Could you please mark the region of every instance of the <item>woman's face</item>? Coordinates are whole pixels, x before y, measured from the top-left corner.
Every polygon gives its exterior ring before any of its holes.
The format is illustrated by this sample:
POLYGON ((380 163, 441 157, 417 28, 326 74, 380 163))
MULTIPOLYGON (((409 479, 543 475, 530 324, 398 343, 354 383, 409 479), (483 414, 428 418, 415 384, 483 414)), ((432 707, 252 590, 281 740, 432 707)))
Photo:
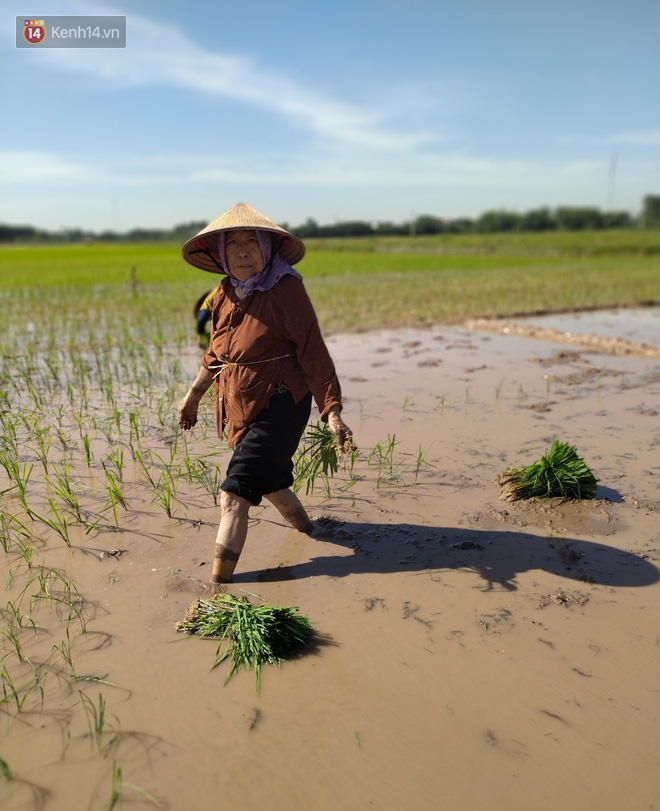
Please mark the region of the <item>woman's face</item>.
POLYGON ((227 231, 225 239, 225 255, 229 272, 240 281, 245 281, 264 270, 264 261, 255 230, 240 230, 227 231))

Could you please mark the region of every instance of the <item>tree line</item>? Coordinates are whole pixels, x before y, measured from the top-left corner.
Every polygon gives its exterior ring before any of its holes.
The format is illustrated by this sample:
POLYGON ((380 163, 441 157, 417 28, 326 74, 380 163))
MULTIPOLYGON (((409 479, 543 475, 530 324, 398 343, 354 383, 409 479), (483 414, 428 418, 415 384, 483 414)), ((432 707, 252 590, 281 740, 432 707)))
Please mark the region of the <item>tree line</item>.
MULTIPOLYGON (((369 236, 524 232, 596 230, 601 229, 621 229, 637 227, 660 228, 660 195, 646 195, 643 200, 642 210, 638 218, 625 211, 603 211, 595 207, 563 206, 553 209, 542 207, 521 213, 501 209, 486 211, 476 218, 444 218, 428 214, 422 214, 402 223, 377 221, 349 220, 323 226, 311 217, 298 227, 282 223, 283 227, 302 238, 362 237, 369 236)), ((35 243, 100 241, 105 242, 183 242, 205 227, 206 221, 195 221, 177 225, 170 229, 153 229, 137 228, 121 233, 109 230, 94 232, 78 228, 48 231, 27 225, 0 224, 0 242, 35 243)))

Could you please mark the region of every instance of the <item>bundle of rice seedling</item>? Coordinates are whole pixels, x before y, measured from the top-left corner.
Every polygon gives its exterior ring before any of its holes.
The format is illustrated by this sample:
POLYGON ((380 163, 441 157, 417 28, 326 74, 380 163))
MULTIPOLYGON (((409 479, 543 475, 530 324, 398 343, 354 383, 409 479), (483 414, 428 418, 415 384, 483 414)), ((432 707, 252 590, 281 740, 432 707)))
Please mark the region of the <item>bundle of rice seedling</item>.
POLYGON ((334 475, 338 469, 339 454, 335 437, 326 424, 319 423, 310 427, 303 440, 303 445, 295 460, 295 477, 293 489, 296 494, 305 482, 307 494, 313 493, 315 481, 318 475, 322 474, 323 476, 334 475))
POLYGON ((231 656, 231 666, 225 684, 240 668, 255 669, 258 694, 260 687, 261 664, 265 662, 279 667, 284 659, 292 657, 306 645, 313 632, 311 624, 307 617, 299 614, 297 607, 284 607, 250 603, 246 597, 238 598, 224 592, 209 599, 199 599, 190 607, 184 620, 176 624, 177 630, 185 633, 221 639, 212 670, 231 656))
POLYGON ((575 446, 555 440, 549 452, 534 463, 526 467, 518 468, 509 468, 498 476, 497 482, 502 490, 501 498, 510 501, 535 497, 547 498, 558 497, 569 499, 594 499, 597 488, 597 480, 582 458, 578 456, 575 446))

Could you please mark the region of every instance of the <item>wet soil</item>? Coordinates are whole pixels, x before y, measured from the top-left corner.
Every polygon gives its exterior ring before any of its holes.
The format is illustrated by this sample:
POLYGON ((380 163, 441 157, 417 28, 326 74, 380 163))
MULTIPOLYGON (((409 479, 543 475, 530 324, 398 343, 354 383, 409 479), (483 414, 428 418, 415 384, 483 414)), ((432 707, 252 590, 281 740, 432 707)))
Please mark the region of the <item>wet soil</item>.
MULTIPOLYGON (((658 809, 660 537, 660 423, 660 355, 611 354, 580 346, 465 328, 437 328, 330 337, 328 343, 340 373, 346 402, 344 415, 364 453, 351 478, 345 471, 327 494, 322 485, 303 499, 317 519, 312 538, 287 528, 271 505, 252 509, 249 536, 231 593, 254 592, 273 604, 300 606, 318 631, 310 651, 280 668, 264 668, 259 696, 252 673, 241 673, 224 686, 226 669, 211 670, 217 642, 178 635, 174 626, 205 587, 211 568, 217 509, 197 492, 178 501, 173 519, 155 513, 136 489, 135 508, 121 532, 98 537, 93 555, 60 547, 50 558, 70 574, 95 607, 86 634, 75 638, 78 673, 102 676, 109 714, 121 720, 122 742, 115 755, 125 781, 149 791, 163 808, 186 811, 231 807, 277 811, 462 810, 488 811, 658 809), (594 501, 534 500, 510 504, 500 500, 495 478, 506 467, 530 464, 556 439, 574 444, 600 481, 594 501)), ((8 723, 2 751, 15 772, 48 791, 41 805, 29 785, 5 783, 4 811, 86 808, 99 775, 84 728, 72 731, 63 757, 64 722, 51 702, 47 710, 8 723)), ((196 429, 189 450, 201 455, 220 443, 196 429)), ((127 785, 123 796, 137 807, 151 807, 147 797, 127 785)), ((198 356, 192 351, 182 360, 194 375, 198 356)), ((97 791, 96 808, 109 805, 97 791)))

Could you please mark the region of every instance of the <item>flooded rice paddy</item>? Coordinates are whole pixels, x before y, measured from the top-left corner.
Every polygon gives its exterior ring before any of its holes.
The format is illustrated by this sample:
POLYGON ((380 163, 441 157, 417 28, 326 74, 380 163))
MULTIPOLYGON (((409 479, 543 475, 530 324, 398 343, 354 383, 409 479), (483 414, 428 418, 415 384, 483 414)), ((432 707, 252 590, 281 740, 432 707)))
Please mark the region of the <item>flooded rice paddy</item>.
MULTIPOLYGON (((199 427, 185 438, 175 425, 175 405, 198 367, 199 351, 188 342, 45 345, 32 354, 6 349, 3 358, 1 513, 3 580, 0 740, 2 811, 132 807, 198 811, 218 807, 287 809, 523 811, 561 807, 571 811, 658 807, 660 504, 660 360, 478 329, 454 327, 330 336, 328 340, 345 391, 345 420, 353 428, 361 453, 354 465, 302 497, 318 521, 312 538, 288 529, 270 505, 252 509, 249 537, 231 592, 258 594, 270 603, 300 606, 318 631, 310 651, 279 669, 265 668, 257 696, 253 674, 241 673, 224 686, 226 669, 211 670, 217 643, 179 635, 174 626, 208 581, 218 514, 217 491, 229 454, 214 432, 212 401, 205 400, 199 427), (599 479, 598 499, 590 502, 537 501, 509 504, 500 500, 494 478, 506 467, 534 462, 558 438, 573 443, 599 479)), ((630 315, 614 337, 660 346, 630 315)), ((601 333, 584 315, 575 332, 601 333)))

